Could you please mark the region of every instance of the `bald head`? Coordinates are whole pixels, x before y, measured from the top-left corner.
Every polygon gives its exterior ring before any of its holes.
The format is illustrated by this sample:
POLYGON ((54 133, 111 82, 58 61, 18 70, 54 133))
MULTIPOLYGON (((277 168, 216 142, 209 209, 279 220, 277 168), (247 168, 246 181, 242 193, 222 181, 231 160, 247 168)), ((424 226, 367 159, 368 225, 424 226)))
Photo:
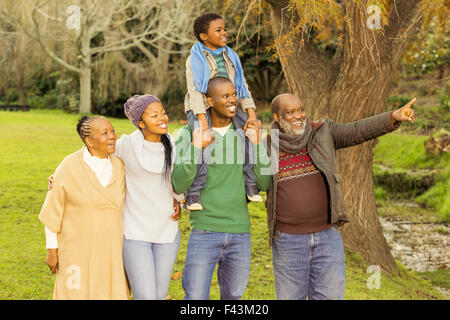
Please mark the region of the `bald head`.
POLYGON ((299 105, 303 106, 303 105, 299 98, 292 94, 288 93, 284 93, 284 94, 277 95, 272 101, 270 106, 272 114, 276 114, 279 115, 280 108, 291 107, 296 106, 294 105, 299 105))
POLYGON ((303 109, 303 105, 300 99, 294 95, 286 93, 287 94, 280 94, 274 98, 271 104, 271 109, 274 121, 278 123, 280 127, 281 131, 291 134, 295 135, 299 135, 303 134, 305 128, 304 123, 305 125, 306 114, 303 109))
POLYGON ((214 94, 213 92, 225 84, 231 84, 234 86, 233 82, 228 78, 222 77, 215 77, 211 79, 210 79, 208 83, 207 91, 205 95, 208 97, 210 97, 214 94))

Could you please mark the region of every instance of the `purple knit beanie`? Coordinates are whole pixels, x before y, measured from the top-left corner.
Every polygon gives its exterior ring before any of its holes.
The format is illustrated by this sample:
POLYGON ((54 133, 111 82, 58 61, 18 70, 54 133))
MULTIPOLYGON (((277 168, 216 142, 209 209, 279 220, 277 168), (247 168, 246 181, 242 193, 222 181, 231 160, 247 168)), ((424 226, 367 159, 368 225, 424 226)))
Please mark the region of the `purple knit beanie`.
POLYGON ((139 122, 143 113, 149 104, 153 102, 157 102, 161 103, 161 101, 156 97, 152 95, 135 95, 128 100, 124 105, 124 110, 125 114, 132 123, 139 129, 139 122))

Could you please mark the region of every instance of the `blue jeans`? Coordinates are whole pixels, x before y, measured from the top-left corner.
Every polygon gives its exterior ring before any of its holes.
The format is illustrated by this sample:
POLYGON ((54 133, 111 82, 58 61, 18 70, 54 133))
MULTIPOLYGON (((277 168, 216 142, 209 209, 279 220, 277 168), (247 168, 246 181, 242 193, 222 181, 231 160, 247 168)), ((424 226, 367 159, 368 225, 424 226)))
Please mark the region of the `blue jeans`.
POLYGON ((277 299, 284 300, 303 300, 307 298, 310 300, 324 300, 328 299, 337 300, 343 300, 345 289, 345 260, 343 244, 340 234, 337 228, 334 226, 330 228, 320 232, 305 234, 289 234, 276 231, 272 250, 273 252, 273 261, 277 299))
POLYGON ((124 238, 123 249, 123 258, 126 274, 130 284, 134 300, 162 300, 166 299, 170 283, 171 275, 178 251, 180 240, 180 235, 178 231, 175 240, 171 243, 164 243, 162 244, 143 241, 132 240, 124 238))
POLYGON ((250 271, 251 251, 250 233, 223 233, 199 230, 192 230, 190 234, 187 250, 185 265, 182 280, 182 284, 186 294, 184 300, 208 300, 210 297, 210 289, 212 277, 216 266, 218 263, 218 269, 217 274, 220 291, 220 296, 221 300, 239 300, 243 295, 247 285, 250 271))
MULTIPOLYGON (((197 165, 197 172, 194 180, 191 186, 187 191, 187 195, 200 194, 200 191, 206 188, 207 174, 208 163, 210 158, 211 152, 213 146, 209 144, 203 151, 202 162, 197 165)), ((245 136, 245 133, 241 137, 245 144, 243 172, 244 174, 244 181, 246 186, 253 185, 256 187, 256 181, 253 170, 253 146, 245 136)), ((237 107, 237 111, 235 117, 232 118, 235 129, 242 129, 248 119, 248 114, 243 111, 241 107, 237 107)), ((191 110, 187 114, 188 124, 192 130, 199 126, 197 118, 191 110)), ((206 115, 210 128, 211 126, 210 111, 207 108, 206 115)), ((243 133, 239 130, 238 133, 243 133)))

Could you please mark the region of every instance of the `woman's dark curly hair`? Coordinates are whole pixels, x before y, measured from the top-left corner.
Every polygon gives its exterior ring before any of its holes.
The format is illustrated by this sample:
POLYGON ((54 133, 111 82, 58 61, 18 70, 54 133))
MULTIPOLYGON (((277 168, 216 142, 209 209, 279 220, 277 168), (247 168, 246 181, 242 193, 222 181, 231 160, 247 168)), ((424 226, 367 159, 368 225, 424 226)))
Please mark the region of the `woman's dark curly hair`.
POLYGON ((197 18, 194 22, 193 29, 194 27, 194 33, 197 40, 201 42, 200 35, 202 33, 207 34, 210 23, 212 21, 219 19, 223 19, 220 15, 213 13, 207 13, 197 18))

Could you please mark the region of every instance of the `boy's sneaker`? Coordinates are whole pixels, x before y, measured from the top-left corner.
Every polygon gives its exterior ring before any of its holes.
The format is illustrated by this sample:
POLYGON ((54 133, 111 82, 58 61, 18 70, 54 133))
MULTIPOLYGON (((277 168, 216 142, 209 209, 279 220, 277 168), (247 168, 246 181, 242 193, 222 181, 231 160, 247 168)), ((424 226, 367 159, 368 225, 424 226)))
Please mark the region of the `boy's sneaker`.
POLYGON ((187 209, 186 206, 186 200, 185 198, 179 201, 179 203, 181 208, 186 210, 187 209))
POLYGON ((259 190, 257 189, 255 185, 248 185, 250 186, 246 186, 246 191, 248 200, 252 202, 262 202, 263 200, 262 196, 259 194, 259 190))
POLYGON ((203 210, 200 199, 200 195, 196 194, 192 194, 194 195, 187 195, 186 204, 186 208, 191 211, 194 211, 203 210))

